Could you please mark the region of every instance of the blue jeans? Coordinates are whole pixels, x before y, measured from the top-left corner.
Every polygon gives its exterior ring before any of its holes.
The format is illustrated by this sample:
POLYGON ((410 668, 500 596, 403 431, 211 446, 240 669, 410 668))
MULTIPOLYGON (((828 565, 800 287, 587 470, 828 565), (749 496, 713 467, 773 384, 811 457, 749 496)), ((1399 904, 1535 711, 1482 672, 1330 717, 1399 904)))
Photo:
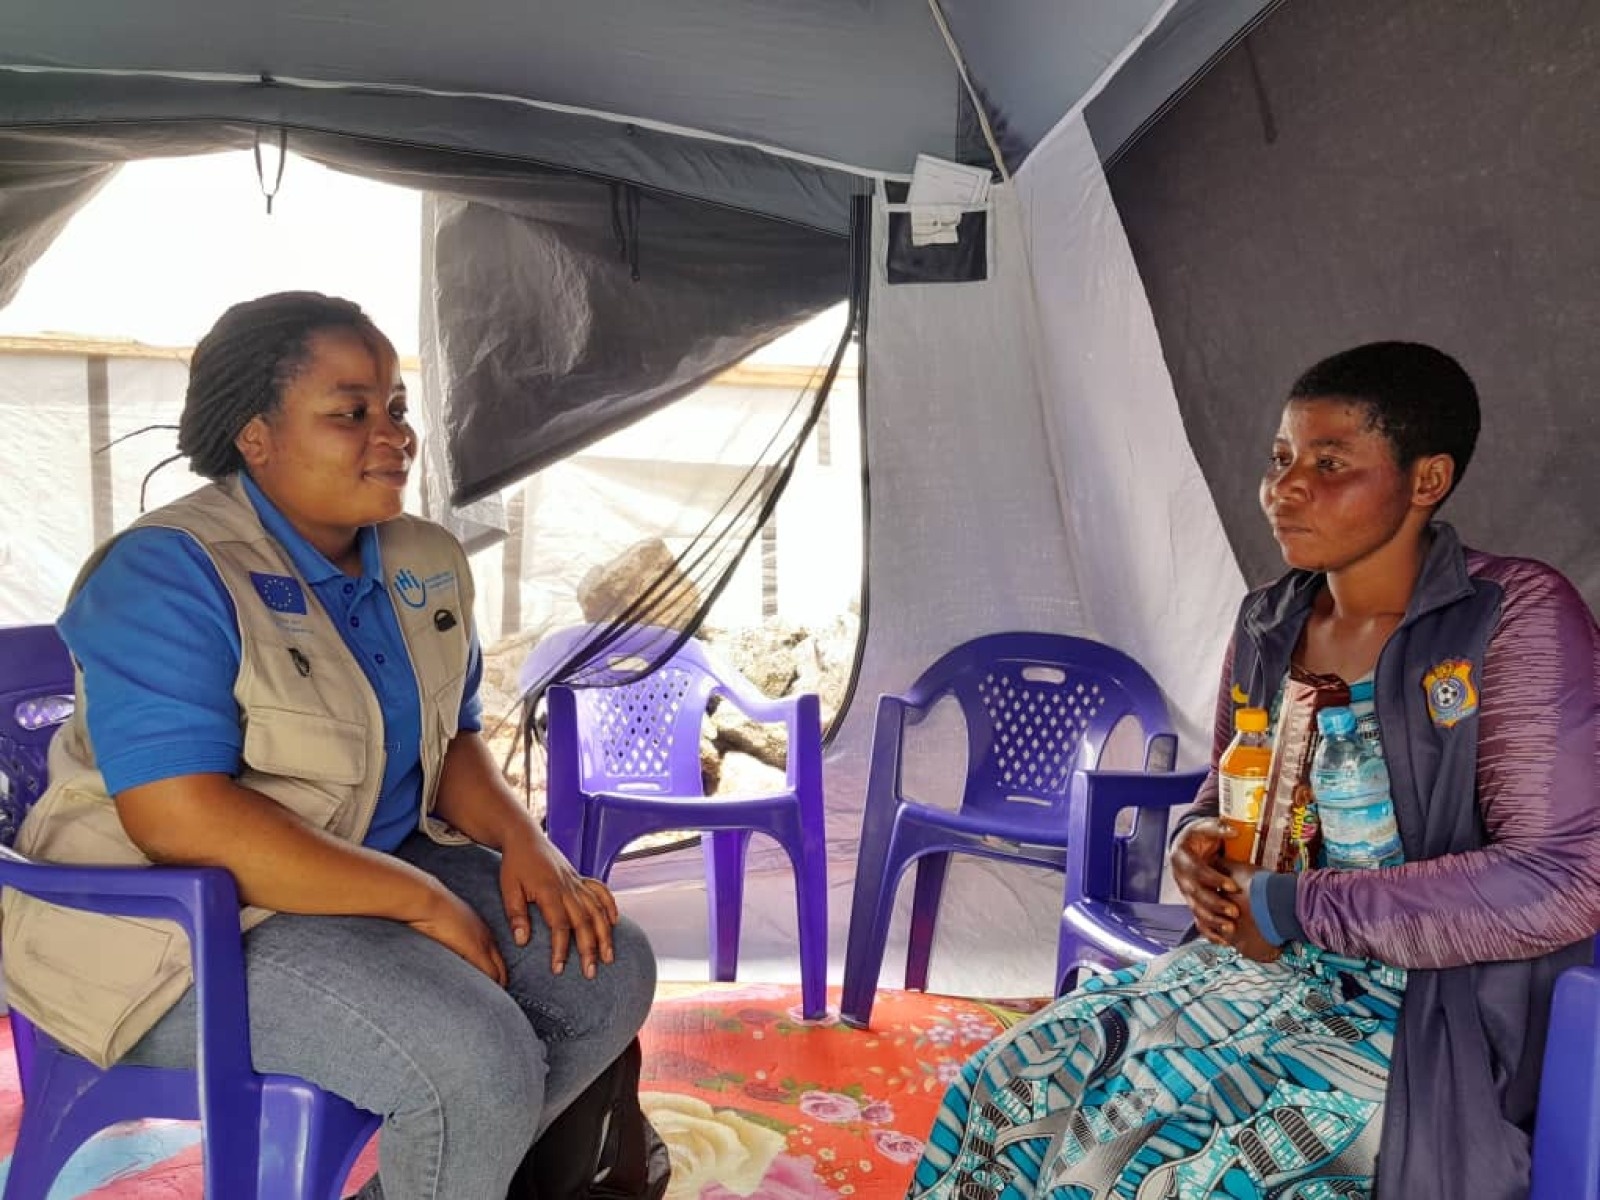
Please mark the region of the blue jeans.
MULTIPOLYGON (((614 930, 615 961, 587 981, 579 968, 576 949, 562 975, 551 973, 549 932, 533 908, 532 936, 523 948, 513 943, 498 890, 499 855, 479 846, 443 846, 415 833, 395 853, 438 878, 477 911, 494 933, 509 970, 505 990, 444 946, 398 922, 375 918, 277 914, 244 936, 252 1058, 258 1072, 297 1075, 384 1117, 379 1166, 385 1200, 503 1200, 515 1170, 541 1130, 620 1054, 642 1025, 654 996, 655 960, 645 935, 625 917, 614 930)), ((197 1018, 192 991, 131 1050, 125 1061, 162 1066, 193 1065, 197 1018)))

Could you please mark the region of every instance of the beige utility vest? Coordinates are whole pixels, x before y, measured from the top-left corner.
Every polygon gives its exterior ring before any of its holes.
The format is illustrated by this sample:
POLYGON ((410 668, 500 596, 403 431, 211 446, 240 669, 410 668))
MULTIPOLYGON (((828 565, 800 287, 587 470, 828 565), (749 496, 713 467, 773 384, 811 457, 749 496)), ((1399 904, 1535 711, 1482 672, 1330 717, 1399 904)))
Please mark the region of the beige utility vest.
MULTIPOLYGON (((185 530, 208 553, 232 599, 243 649, 234 689, 244 738, 238 783, 270 797, 311 823, 353 843, 363 839, 377 805, 385 764, 383 716, 376 695, 356 659, 281 545, 264 529, 237 476, 206 487, 140 519, 132 528, 158 526, 185 530), (307 600, 305 614, 274 611, 251 579, 252 574, 295 578, 307 600)), ((192 984, 187 937, 175 922, 85 913, 58 907, 6 889, 3 894, 3 964, 9 1002, 67 1047, 99 1064, 114 1062, 143 1036, 192 984)), ((378 527, 381 562, 419 688, 422 725, 421 760, 424 781, 419 825, 438 841, 462 840, 430 815, 446 747, 457 730, 469 652, 473 595, 468 563, 456 539, 434 524, 403 515, 378 527)), ((77 711, 50 744, 50 787, 27 816, 17 839, 17 849, 37 860, 69 864, 151 865, 124 831, 90 745, 82 673, 77 674, 77 711)), ((265 908, 245 907, 240 922, 246 930, 272 914, 265 908)), ((82 585, 113 543, 107 542, 86 563, 73 590, 82 585)))

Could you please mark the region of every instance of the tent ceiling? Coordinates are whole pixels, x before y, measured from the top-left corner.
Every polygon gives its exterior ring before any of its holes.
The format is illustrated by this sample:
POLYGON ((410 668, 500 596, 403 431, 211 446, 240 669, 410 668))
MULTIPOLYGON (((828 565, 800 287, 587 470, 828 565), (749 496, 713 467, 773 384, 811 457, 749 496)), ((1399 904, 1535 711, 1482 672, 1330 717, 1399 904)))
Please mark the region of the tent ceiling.
MULTIPOLYGON (((491 152, 520 154, 510 127, 560 128, 561 120, 528 104, 561 106, 725 138, 874 173, 906 173, 918 152, 955 155, 960 83, 927 0, 518 0, 342 0, 332 4, 251 0, 167 0, 156 20, 149 7, 118 0, 76 0, 69 8, 46 0, 11 0, 0 8, 0 71, 16 69, 0 90, 0 126, 169 118, 175 112, 215 119, 268 121, 279 104, 315 128, 459 149, 458 127, 497 129, 491 152), (276 89, 240 85, 265 76, 279 81, 276 89), (99 81, 78 72, 138 72, 99 81)), ((1142 72, 1122 104, 1143 120, 1263 6, 1263 0, 980 0, 942 0, 948 22, 992 118, 1004 132, 1013 167, 1159 17, 1160 70, 1142 72)), ((553 166, 586 167, 581 146, 553 166)))
MULTIPOLYGON (((630 200, 644 218, 630 245, 644 245, 650 288, 612 287, 592 327, 608 336, 635 323, 628 304, 659 289, 681 308, 696 272, 669 272, 669 245, 693 242, 726 276, 752 281, 774 306, 755 332, 708 304, 705 354, 641 360, 636 375, 585 400, 570 379, 551 384, 549 406, 600 409, 615 395, 665 397, 842 292, 829 271, 760 270, 755 260, 826 267, 849 227, 852 198, 874 174, 906 175, 920 152, 952 159, 972 150, 970 112, 946 28, 1013 169, 1071 109, 1086 102, 1123 65, 1140 67, 1116 92, 1116 120, 1140 124, 1258 12, 1267 0, 626 0, 166 0, 158 9, 121 0, 0 0, 0 306, 75 208, 125 159, 194 153, 248 143, 259 130, 287 130, 290 148, 363 175, 506 206, 545 200, 553 173, 573 174, 603 236, 620 200, 612 184, 638 185, 630 200), (760 217, 805 227, 742 235, 760 217), (681 205, 697 200, 724 211, 687 216, 681 205)), ((526 382, 542 351, 491 332, 459 362, 496 354, 497 379, 526 382)), ((531 461, 519 454, 514 462, 454 462, 456 478, 506 479, 531 461)), ((541 315, 531 289, 520 307, 496 293, 494 320, 507 328, 541 315)), ((471 304, 444 315, 446 337, 472 326, 471 304)), ((495 240, 528 233, 498 227, 483 234, 487 259, 504 252, 495 240)), ((534 390, 495 386, 529 404, 534 390)))
POLYGON ((57 5, 41 2, 9 3, 0 19, 0 61, 16 66, 214 75, 246 80, 262 76, 357 87, 422 89, 462 95, 509 97, 655 121, 878 170, 905 171, 918 151, 951 154, 958 84, 953 62, 923 0, 674 0, 644 5, 635 0, 455 0, 343 0, 339 3, 261 3, 254 0, 172 0, 153 21, 149 8, 119 0, 81 0, 66 21, 57 5))
POLYGON ((1118 59, 1163 6, 1160 0, 1128 0, 1110 5, 1102 0, 1014 0, 998 5, 992 0, 944 0, 947 19, 1013 168, 1118 59), (1006 10, 997 20, 997 9, 1006 10))

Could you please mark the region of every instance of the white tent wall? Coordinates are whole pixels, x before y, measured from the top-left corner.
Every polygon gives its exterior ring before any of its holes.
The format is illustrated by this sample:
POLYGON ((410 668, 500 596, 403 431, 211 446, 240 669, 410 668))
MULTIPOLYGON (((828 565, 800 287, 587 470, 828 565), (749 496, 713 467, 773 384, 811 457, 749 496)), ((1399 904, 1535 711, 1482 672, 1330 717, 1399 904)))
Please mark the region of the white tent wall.
POLYGON ((50 620, 58 613, 68 585, 93 543, 93 501, 86 484, 90 470, 85 358, 39 353, 7 355, 0 376, 0 416, 8 432, 7 467, 0 475, 0 567, 6 583, 0 590, 0 625, 50 620))
MULTIPOLYGON (((529 637, 585 619, 577 594, 585 576, 645 538, 660 537, 674 554, 681 553, 708 524, 716 524, 718 511, 751 465, 773 457, 763 445, 782 419, 778 412, 751 421, 750 414, 792 404, 794 387, 738 387, 718 382, 531 476, 521 484, 522 512, 506 539, 520 538, 520 586, 516 595, 506 596, 503 567, 506 542, 475 553, 480 637, 486 646, 513 634, 529 637), (687 427, 701 436, 672 442, 687 427), (708 431, 720 431, 726 438, 707 438, 708 431)), ((717 628, 761 626, 766 602, 772 602, 778 621, 820 627, 834 622, 856 604, 861 546, 860 475, 855 378, 841 375, 827 404, 833 412, 825 459, 815 435, 802 453, 773 518, 772 595, 766 595, 762 546, 752 546, 706 618, 717 628)))
MULTIPOLYGON (((179 351, 143 350, 138 352, 80 349, 68 341, 26 353, 8 343, 0 354, 0 412, 8 432, 10 468, 0 475, 0 560, 8 580, 0 593, 0 624, 53 621, 62 608, 80 566, 98 542, 138 518, 140 487, 146 473, 175 450, 175 432, 156 430, 106 450, 108 442, 148 425, 176 422, 187 377, 186 357, 179 351)), ((150 507, 169 500, 203 482, 175 463, 152 479, 148 492, 150 507)))
POLYGON ((1085 623, 1101 639, 1133 655, 1162 686, 1180 736, 1179 765, 1202 766, 1209 756, 1213 707, 1221 661, 1244 582, 1184 429, 1149 305, 1090 134, 1081 116, 1064 121, 1039 145, 1015 178, 1022 210, 1045 396, 1045 423, 1072 533, 1085 623))
MULTIPOLYGON (((885 206, 876 208, 864 432, 871 484, 866 635, 854 701, 826 757, 830 861, 830 945, 834 979, 841 974, 876 696, 903 689, 943 650, 975 634, 1016 627, 1086 634, 1125 649, 1149 669, 1167 695, 1185 766, 1207 759, 1216 679, 1244 582, 1185 434, 1148 303, 1087 129, 1073 116, 1045 139, 1009 188, 997 188, 990 220, 990 280, 977 284, 887 285, 883 261, 885 206)), ((1061 893, 1060 875, 959 857, 949 875, 930 972, 932 989, 979 995, 1039 994, 1051 990, 1061 893)), ((789 871, 771 855, 761 855, 746 898, 742 977, 784 979, 794 973, 794 904, 789 871)), ((960 716, 946 710, 910 733, 905 790, 923 801, 956 805, 965 764, 960 716)), ((661 885, 639 909, 668 971, 704 969, 705 939, 700 886, 661 885)), ((911 888, 903 881, 880 980, 891 987, 901 978, 911 888)), ((1112 750, 1126 766, 1137 749, 1126 742, 1112 750)))
MULTIPOLYGON (((176 451, 176 430, 156 428, 107 448, 115 440, 149 426, 177 423, 188 379, 187 350, 42 338, 0 340, 0 412, 8 437, 7 469, 0 473, 0 566, 6 582, 0 589, 0 625, 52 622, 63 608, 78 570, 99 541, 131 524, 140 514, 140 489, 147 473, 176 451)), ((144 507, 153 509, 205 483, 180 461, 166 465, 149 480, 144 507)), ((414 372, 406 372, 409 387, 419 386, 414 372)))
MULTIPOLYGON (((887 214, 880 200, 874 214, 871 305, 866 344, 865 447, 871 484, 865 636, 854 699, 826 755, 830 891, 830 956, 835 980, 842 969, 877 696, 902 691, 941 653, 968 637, 1014 628, 1089 634, 1050 449, 1030 329, 1032 296, 1017 199, 1009 188, 996 187, 989 221, 989 279, 976 283, 889 285, 884 262, 887 214)), ((948 876, 930 972, 931 988, 977 995, 1041 994, 1051 991, 1063 879, 1057 874, 960 857, 948 876)), ((769 844, 752 848, 752 874, 746 896, 741 978, 792 978, 796 969, 793 892, 789 870, 769 844)), ((656 883, 647 902, 628 904, 651 935, 665 973, 705 970, 705 922, 700 881, 662 884, 662 862, 625 863, 612 877, 619 888, 656 883)), ((956 806, 964 770, 965 736, 956 712, 940 711, 909 734, 904 789, 924 802, 956 806)), ((891 987, 902 977, 910 880, 902 883, 881 979, 891 987)))

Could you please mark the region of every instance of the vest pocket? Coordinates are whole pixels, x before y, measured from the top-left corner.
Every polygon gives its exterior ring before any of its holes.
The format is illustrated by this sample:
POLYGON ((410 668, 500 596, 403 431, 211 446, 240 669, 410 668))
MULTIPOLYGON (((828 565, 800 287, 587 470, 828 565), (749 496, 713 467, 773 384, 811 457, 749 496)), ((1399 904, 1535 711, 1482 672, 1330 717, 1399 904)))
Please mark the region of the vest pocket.
POLYGON ((363 724, 340 720, 327 715, 268 708, 253 708, 245 731, 242 757, 258 773, 354 788, 366 779, 368 732, 363 724))
POLYGON ((138 1005, 149 999, 153 986, 183 971, 187 964, 186 942, 177 924, 80 912, 33 899, 18 900, 16 893, 7 893, 5 929, 9 979, 20 1007, 33 1012, 52 1035, 75 1051, 103 1064, 107 1058, 106 1039, 138 1005))

